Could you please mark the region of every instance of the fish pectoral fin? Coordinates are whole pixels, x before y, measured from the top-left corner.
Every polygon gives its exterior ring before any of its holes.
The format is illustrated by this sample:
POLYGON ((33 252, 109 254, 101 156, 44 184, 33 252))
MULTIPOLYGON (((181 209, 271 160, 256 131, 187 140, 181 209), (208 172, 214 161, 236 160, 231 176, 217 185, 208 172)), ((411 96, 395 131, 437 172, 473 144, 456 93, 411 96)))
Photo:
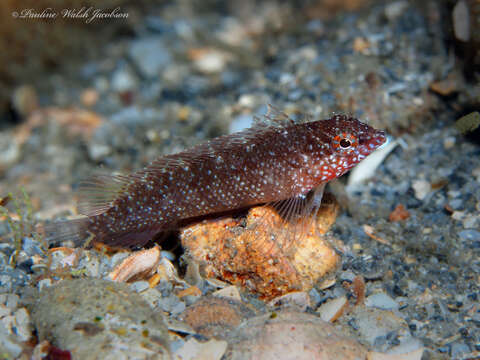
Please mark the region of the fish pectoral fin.
POLYGON ((272 226, 272 219, 265 217, 261 217, 256 220, 256 224, 252 227, 258 227, 269 228, 276 243, 279 248, 286 252, 294 246, 302 241, 307 235, 318 236, 315 226, 317 213, 320 207, 326 183, 322 184, 305 194, 279 201, 271 202, 264 205, 273 208, 278 215, 278 219, 274 221, 275 225, 272 226))

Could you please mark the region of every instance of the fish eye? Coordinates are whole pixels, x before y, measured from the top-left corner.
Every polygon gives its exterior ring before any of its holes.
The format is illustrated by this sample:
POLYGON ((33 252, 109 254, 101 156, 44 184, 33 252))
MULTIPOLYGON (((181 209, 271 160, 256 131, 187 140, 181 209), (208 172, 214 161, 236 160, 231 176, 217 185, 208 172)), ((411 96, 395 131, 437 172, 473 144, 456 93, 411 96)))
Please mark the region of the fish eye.
POLYGON ((340 133, 333 138, 333 142, 332 145, 335 150, 345 152, 349 152, 356 148, 358 144, 357 138, 353 135, 349 133, 340 133))
POLYGON ((350 148, 351 144, 350 140, 344 138, 342 139, 341 139, 339 143, 340 147, 342 147, 344 149, 350 148))

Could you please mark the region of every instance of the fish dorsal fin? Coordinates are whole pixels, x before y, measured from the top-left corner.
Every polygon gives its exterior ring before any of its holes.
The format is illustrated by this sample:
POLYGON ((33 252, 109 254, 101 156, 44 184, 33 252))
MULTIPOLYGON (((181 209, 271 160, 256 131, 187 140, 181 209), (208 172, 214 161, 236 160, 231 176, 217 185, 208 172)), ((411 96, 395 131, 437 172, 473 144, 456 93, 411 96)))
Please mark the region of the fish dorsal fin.
POLYGON ((266 119, 273 123, 283 127, 283 126, 287 126, 294 125, 295 121, 288 116, 287 114, 271 104, 267 104, 267 112, 265 116, 266 119))
POLYGON ((261 117, 254 116, 254 127, 260 127, 271 126, 284 127, 294 125, 296 122, 287 115, 287 114, 271 104, 267 104, 267 113, 261 117))
POLYGON ((186 171, 191 165, 202 164, 206 161, 217 158, 227 146, 231 148, 237 145, 243 148, 248 141, 259 137, 261 133, 269 131, 272 125, 271 122, 268 126, 262 125, 255 125, 242 131, 232 134, 218 137, 200 144, 183 152, 164 156, 158 158, 153 161, 144 168, 128 176, 132 179, 138 179, 141 181, 147 176, 151 176, 155 173, 161 175, 167 172, 177 171, 175 170, 183 167, 186 171))
POLYGON ((310 114, 301 112, 297 115, 300 115, 294 119, 287 114, 271 104, 267 104, 267 113, 261 117, 258 116, 254 116, 254 127, 262 127, 269 126, 284 127, 291 126, 296 124, 300 124, 307 123, 313 121, 313 116, 310 114))
POLYGON ((163 156, 156 159, 151 162, 143 168, 130 175, 131 178, 135 178, 141 180, 147 175, 152 174, 152 171, 157 171, 161 174, 165 173, 169 171, 173 168, 177 168, 189 166, 192 160, 193 155, 187 154, 183 155, 181 154, 176 154, 163 156))

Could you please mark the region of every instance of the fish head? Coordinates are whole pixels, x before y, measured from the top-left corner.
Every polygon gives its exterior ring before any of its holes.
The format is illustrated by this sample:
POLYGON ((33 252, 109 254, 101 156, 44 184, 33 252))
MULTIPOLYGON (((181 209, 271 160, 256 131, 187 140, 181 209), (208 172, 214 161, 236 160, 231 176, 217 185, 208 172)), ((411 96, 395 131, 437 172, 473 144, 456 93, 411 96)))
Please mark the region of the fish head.
POLYGON ((323 155, 319 160, 317 167, 320 173, 319 180, 327 181, 342 175, 352 168, 380 146, 386 141, 386 136, 384 131, 378 130, 362 122, 355 118, 344 115, 336 115, 329 119, 318 121, 316 130, 323 135, 319 139, 322 143, 323 151, 323 155))

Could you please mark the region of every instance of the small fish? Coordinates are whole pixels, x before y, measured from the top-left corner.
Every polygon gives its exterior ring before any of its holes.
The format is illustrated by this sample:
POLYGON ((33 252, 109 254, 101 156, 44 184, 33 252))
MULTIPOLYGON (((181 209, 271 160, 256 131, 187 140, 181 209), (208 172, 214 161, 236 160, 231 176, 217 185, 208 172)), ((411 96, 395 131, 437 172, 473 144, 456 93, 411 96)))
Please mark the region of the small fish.
POLYGON ((128 175, 102 175, 94 177, 81 186, 79 211, 88 217, 52 224, 46 227, 46 236, 50 241, 70 239, 78 243, 93 235, 95 241, 114 246, 142 246, 158 234, 175 229, 192 220, 213 214, 219 214, 260 204, 273 204, 287 218, 295 214, 303 216, 319 208, 325 184, 333 179, 341 176, 385 142, 385 134, 347 115, 334 115, 331 119, 297 123, 276 109, 271 108, 264 121, 257 121, 252 127, 241 132, 216 138, 177 154, 160 157, 141 170, 128 175))

